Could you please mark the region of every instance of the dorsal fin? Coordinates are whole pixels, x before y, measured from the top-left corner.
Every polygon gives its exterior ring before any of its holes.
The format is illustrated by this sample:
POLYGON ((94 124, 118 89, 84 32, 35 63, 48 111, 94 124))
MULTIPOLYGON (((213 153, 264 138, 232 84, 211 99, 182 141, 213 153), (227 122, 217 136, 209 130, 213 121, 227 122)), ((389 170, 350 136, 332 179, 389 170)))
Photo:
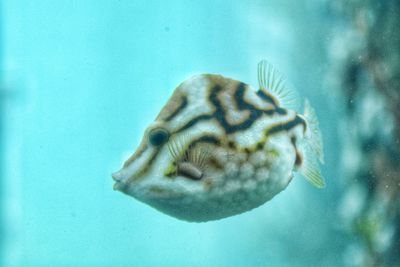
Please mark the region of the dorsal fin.
POLYGON ((323 145, 321 133, 319 127, 319 122, 315 111, 311 106, 308 100, 306 98, 304 105, 304 117, 307 123, 307 128, 306 137, 311 148, 320 162, 323 164, 324 162, 323 145))
POLYGON ((260 90, 262 90, 266 93, 273 96, 276 101, 278 106, 288 109, 297 110, 299 106, 299 98, 296 92, 289 84, 286 80, 284 76, 271 64, 267 60, 263 60, 258 63, 258 78, 260 90))

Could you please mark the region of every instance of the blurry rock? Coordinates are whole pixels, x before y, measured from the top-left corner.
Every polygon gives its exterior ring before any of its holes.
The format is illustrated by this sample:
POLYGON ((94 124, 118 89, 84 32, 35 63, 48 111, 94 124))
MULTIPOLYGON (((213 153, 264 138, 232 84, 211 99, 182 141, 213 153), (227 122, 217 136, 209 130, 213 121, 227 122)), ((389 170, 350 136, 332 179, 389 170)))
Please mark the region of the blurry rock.
POLYGON ((333 75, 338 78, 336 85, 341 90, 347 104, 345 121, 341 133, 344 144, 352 144, 343 149, 345 176, 348 191, 344 192, 340 212, 346 231, 353 241, 343 258, 347 266, 400 266, 400 122, 400 1, 382 1, 378 0, 356 1, 347 1, 343 0, 331 5, 334 14, 343 21, 333 31, 334 39, 330 48, 333 75), (352 155, 362 155, 356 160, 352 160, 352 155), (362 195, 363 200, 358 199, 362 195))

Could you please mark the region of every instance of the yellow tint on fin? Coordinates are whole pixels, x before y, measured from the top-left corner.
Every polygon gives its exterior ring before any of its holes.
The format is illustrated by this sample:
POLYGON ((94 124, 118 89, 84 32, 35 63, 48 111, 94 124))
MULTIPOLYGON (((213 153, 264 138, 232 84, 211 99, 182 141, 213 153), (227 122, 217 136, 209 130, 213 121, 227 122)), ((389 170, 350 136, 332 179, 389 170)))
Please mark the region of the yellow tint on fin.
POLYGON ((259 86, 262 91, 271 93, 276 99, 278 101, 278 105, 282 107, 287 109, 298 110, 299 104, 299 98, 296 91, 292 88, 286 80, 284 76, 270 63, 266 60, 263 60, 258 63, 258 76, 259 86))

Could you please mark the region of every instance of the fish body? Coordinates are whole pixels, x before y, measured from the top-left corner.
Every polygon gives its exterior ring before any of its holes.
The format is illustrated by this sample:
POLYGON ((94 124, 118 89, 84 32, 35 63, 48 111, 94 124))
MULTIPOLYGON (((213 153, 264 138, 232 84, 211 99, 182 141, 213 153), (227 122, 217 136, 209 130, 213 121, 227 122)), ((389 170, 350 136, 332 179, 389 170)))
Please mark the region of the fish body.
POLYGON ((199 222, 220 219, 250 210, 261 205, 286 188, 293 176, 293 171, 297 170, 316 186, 323 187, 323 181, 318 164, 323 161, 322 144, 315 112, 306 101, 305 114, 301 115, 291 109, 297 97, 289 88, 283 77, 272 65, 263 60, 258 65, 259 89, 255 90, 247 84, 221 75, 207 74, 193 76, 178 86, 155 120, 146 130, 142 141, 135 153, 127 160, 121 170, 112 175, 115 182, 114 188, 152 206, 160 211, 182 220, 199 222))

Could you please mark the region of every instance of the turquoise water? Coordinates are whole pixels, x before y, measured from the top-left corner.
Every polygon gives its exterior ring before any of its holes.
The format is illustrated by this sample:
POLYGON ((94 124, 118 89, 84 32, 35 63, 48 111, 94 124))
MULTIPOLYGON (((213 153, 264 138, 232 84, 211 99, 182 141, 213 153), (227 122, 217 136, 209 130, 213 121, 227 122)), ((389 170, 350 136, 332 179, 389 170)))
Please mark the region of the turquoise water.
POLYGON ((335 163, 338 159, 338 141, 333 131, 338 115, 333 111, 330 92, 325 90, 322 77, 327 67, 324 46, 330 40, 326 28, 330 25, 321 2, 305 1, 44 1, 12 0, 2 2, 2 62, 5 82, 3 127, 4 131, 3 219, 2 260, 5 266, 285 266, 341 266, 344 238, 338 230, 335 196, 339 186, 334 182, 338 173, 335 163), (250 212, 218 221, 198 224, 176 220, 112 189, 111 173, 120 168, 123 161, 137 146, 147 125, 152 121, 178 84, 194 73, 217 73, 256 85, 256 63, 263 58, 270 60, 290 79, 302 96, 309 98, 319 114, 326 150, 326 165, 322 168, 328 185, 324 190, 315 189, 300 177, 296 177, 286 190, 264 205, 250 212))

